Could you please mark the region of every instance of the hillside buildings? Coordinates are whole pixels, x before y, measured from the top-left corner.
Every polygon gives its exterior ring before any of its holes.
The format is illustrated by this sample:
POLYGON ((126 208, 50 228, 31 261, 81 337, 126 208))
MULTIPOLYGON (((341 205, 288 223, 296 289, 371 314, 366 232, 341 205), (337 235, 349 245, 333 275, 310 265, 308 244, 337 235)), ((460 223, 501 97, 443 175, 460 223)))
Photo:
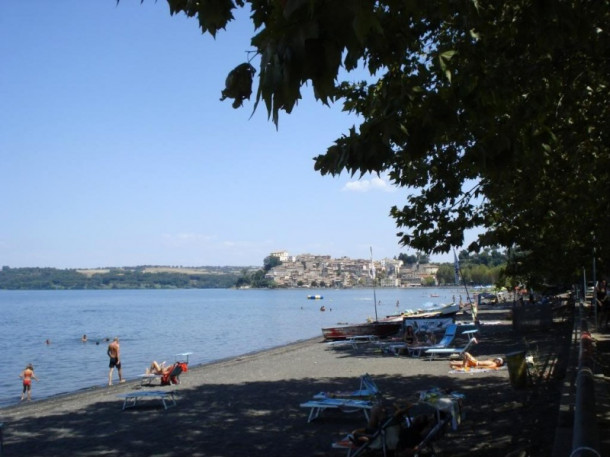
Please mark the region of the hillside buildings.
POLYGON ((380 287, 416 287, 425 284, 436 285, 436 273, 439 266, 427 264, 403 265, 402 261, 395 259, 384 259, 374 262, 374 274, 370 260, 343 257, 334 259, 327 255, 320 255, 304 254, 292 256, 286 251, 271 252, 270 256, 276 257, 283 263, 267 271, 266 278, 273 280, 278 287, 327 287, 338 288, 367 287, 373 285, 373 273, 377 280, 376 285, 380 287))

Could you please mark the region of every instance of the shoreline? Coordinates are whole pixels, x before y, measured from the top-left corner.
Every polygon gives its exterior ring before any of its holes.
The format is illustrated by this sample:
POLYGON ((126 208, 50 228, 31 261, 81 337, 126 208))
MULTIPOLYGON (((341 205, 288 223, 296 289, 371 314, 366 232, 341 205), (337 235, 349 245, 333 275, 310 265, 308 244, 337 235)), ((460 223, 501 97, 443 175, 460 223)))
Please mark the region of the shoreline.
MULTIPOLYGON (((358 389, 360 375, 369 373, 382 391, 385 403, 415 400, 418 391, 437 386, 465 393, 466 419, 457 432, 448 431, 437 446, 450 446, 452 456, 474 456, 501 455, 525 447, 531 447, 533 455, 547 455, 553 439, 556 421, 547 420, 550 414, 556 415, 559 396, 554 394, 554 372, 544 377, 543 389, 516 390, 510 385, 508 369, 486 373, 450 374, 447 360, 430 361, 414 358, 383 355, 374 350, 333 349, 325 344, 321 336, 265 350, 190 367, 189 371, 181 375, 180 385, 160 388, 175 390, 178 404, 164 411, 159 401, 145 400, 136 408, 122 411, 122 400, 116 395, 144 388, 137 379, 109 387, 100 387, 0 409, 4 430, 5 454, 12 455, 47 456, 52 455, 88 456, 93 455, 138 457, 143 456, 232 456, 240 454, 256 457, 292 455, 340 456, 329 444, 352 430, 364 425, 363 414, 346 414, 330 410, 313 422, 307 423, 308 410, 298 406, 320 391, 358 389), (543 434, 544 426, 550 427, 549 433, 543 434)), ((565 356, 557 344, 561 341, 565 347, 564 325, 558 323, 556 330, 516 336, 505 320, 497 320, 508 310, 498 309, 480 313, 483 324, 473 354, 482 358, 509 353, 524 338, 537 349, 537 356, 549 367, 557 370, 565 356)))
MULTIPOLYGON (((141 379, 131 379, 121 383, 115 383, 111 386, 101 385, 83 388, 75 391, 56 394, 51 396, 40 399, 35 399, 31 401, 20 401, 11 405, 0 407, 0 414, 13 412, 15 410, 32 405, 44 407, 43 403, 58 403, 74 400, 80 400, 77 397, 85 398, 89 396, 97 396, 106 394, 110 390, 118 387, 122 387, 121 392, 127 388, 137 388, 141 386, 141 379), (69 397, 75 397, 73 400, 69 397)), ((191 366, 189 364, 189 372, 185 376, 191 373, 210 367, 243 362, 248 358, 252 358, 276 352, 282 353, 290 351, 291 348, 298 346, 324 342, 321 336, 312 338, 300 340, 287 344, 245 353, 237 356, 233 356, 191 366)))

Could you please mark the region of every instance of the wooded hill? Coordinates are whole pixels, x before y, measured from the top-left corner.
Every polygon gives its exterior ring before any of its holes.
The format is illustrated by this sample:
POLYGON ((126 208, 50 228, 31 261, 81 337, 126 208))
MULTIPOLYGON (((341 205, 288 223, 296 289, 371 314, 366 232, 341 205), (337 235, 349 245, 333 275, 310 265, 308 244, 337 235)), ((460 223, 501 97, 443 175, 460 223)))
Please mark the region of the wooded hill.
POLYGON ((77 289, 144 289, 229 288, 234 286, 240 276, 254 267, 207 267, 189 268, 145 266, 96 269, 17 268, 12 268, 4 266, 0 272, 0 289, 9 290, 54 290, 77 289))

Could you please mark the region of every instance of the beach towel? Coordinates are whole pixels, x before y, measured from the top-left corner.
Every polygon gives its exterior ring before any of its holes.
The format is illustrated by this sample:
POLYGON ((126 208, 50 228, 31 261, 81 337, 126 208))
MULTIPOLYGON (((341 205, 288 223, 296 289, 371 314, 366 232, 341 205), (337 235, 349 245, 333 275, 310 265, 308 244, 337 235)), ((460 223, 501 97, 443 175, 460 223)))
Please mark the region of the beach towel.
POLYGON ((504 366, 498 368, 482 367, 478 367, 456 368, 449 371, 450 374, 464 373, 468 373, 472 374, 477 373, 492 372, 497 371, 504 370, 507 368, 505 364, 504 366))

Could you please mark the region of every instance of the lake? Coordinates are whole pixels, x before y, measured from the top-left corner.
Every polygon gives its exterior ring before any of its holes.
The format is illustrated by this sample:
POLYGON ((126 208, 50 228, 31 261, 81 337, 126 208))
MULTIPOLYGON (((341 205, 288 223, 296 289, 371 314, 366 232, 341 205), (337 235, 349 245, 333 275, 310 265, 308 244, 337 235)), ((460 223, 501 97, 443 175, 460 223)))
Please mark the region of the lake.
POLYGON ((408 309, 417 309, 450 302, 464 290, 435 288, 314 290, 300 289, 278 290, 238 290, 216 289, 159 290, 4 291, 0 291, 0 308, 3 318, 0 322, 0 330, 4 351, 0 380, 0 407, 18 403, 22 387, 18 376, 28 363, 33 363, 39 382, 33 382, 32 396, 34 400, 106 384, 108 375, 107 338, 120 337, 124 378, 136 380, 152 360, 173 362, 177 353, 191 352, 190 365, 198 365, 320 336, 322 327, 351 322, 362 322, 369 318, 375 318, 374 294, 378 302, 377 313, 379 318, 408 309), (308 300, 307 295, 323 295, 323 300, 308 300), (88 336, 88 343, 80 342, 84 333, 88 336), (320 311, 321 304, 327 309, 324 313, 320 311))

